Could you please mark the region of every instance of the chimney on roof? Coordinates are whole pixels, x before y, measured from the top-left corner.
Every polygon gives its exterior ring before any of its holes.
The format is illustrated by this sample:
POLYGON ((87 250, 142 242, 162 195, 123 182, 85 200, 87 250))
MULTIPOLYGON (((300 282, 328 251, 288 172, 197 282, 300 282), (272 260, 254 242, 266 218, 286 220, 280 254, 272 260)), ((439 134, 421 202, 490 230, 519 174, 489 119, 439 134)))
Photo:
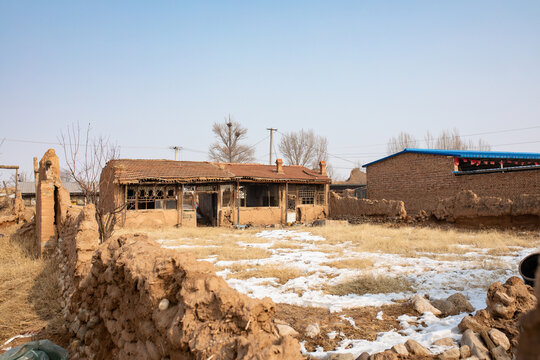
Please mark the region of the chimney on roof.
POLYGON ((276 162, 276 171, 278 174, 282 174, 284 173, 283 168, 283 163, 282 159, 277 159, 276 162))
POLYGON ((320 171, 320 175, 324 175, 325 176, 327 175, 326 170, 326 162, 324 161, 320 161, 319 163, 320 171))

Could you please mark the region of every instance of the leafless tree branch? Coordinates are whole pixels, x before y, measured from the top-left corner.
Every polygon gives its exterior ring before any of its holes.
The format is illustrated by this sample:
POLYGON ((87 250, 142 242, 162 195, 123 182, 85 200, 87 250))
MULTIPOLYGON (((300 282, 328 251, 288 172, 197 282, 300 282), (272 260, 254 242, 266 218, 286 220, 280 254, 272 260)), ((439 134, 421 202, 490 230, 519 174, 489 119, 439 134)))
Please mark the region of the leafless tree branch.
POLYGON ((303 129, 297 132, 284 133, 279 144, 279 150, 285 159, 286 163, 292 165, 300 165, 314 168, 318 167, 320 161, 327 161, 328 157, 328 150, 327 152, 328 143, 325 137, 316 135, 311 129, 307 131, 303 129))
POLYGON ((247 129, 243 127, 237 121, 231 121, 230 114, 229 117, 225 119, 225 123, 214 123, 212 130, 217 140, 209 147, 209 157, 214 161, 221 162, 242 163, 249 162, 254 160, 254 148, 239 143, 247 137, 247 129))

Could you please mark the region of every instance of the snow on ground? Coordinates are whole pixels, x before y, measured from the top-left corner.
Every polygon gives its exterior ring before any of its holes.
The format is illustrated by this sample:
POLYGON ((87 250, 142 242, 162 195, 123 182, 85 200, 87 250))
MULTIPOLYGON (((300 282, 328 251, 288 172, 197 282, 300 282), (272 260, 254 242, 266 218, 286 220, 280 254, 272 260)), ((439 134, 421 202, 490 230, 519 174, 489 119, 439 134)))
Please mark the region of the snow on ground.
MULTIPOLYGON (((216 261, 215 256, 208 259, 217 265, 226 267, 234 263, 243 263, 257 265, 273 264, 278 266, 299 268, 305 275, 290 280, 284 284, 279 284, 275 278, 249 278, 244 280, 226 277, 232 272, 227 269, 218 272, 231 287, 254 298, 270 297, 274 302, 303 306, 324 307, 335 313, 348 308, 386 305, 398 300, 411 298, 413 293, 401 293, 354 295, 339 296, 326 294, 320 289, 326 285, 333 285, 366 273, 375 275, 404 276, 414 283, 414 293, 426 294, 432 299, 441 299, 458 292, 462 292, 476 309, 485 308, 486 287, 496 281, 504 281, 511 276, 519 276, 517 265, 522 258, 532 251, 528 248, 513 247, 509 253, 503 256, 488 255, 485 249, 477 249, 469 245, 455 245, 469 252, 460 255, 463 260, 446 260, 438 254, 422 253, 412 257, 374 252, 356 252, 349 249, 350 242, 332 245, 335 251, 321 251, 319 242, 326 239, 307 232, 291 230, 265 230, 254 235, 259 238, 269 239, 264 243, 250 243, 238 241, 237 245, 241 247, 261 247, 271 252, 271 256, 263 259, 232 261, 216 261), (366 269, 339 269, 323 264, 342 259, 362 259, 370 259, 374 264, 366 269), (271 248, 278 240, 280 244, 290 242, 302 248, 271 248)), ((314 357, 323 358, 332 352, 351 353, 357 356, 365 351, 373 353, 385 350, 396 344, 403 343, 408 339, 414 339, 437 354, 447 348, 433 346, 432 341, 445 337, 451 337, 457 340, 461 337, 456 327, 466 313, 441 319, 428 312, 419 317, 404 316, 399 318, 402 328, 379 334, 375 341, 356 339, 344 339, 334 351, 326 352, 320 349, 309 354, 314 357)), ((181 248, 165 240, 160 240, 161 246, 169 248, 181 248)), ((354 325, 354 319, 344 317, 344 319, 354 325)))

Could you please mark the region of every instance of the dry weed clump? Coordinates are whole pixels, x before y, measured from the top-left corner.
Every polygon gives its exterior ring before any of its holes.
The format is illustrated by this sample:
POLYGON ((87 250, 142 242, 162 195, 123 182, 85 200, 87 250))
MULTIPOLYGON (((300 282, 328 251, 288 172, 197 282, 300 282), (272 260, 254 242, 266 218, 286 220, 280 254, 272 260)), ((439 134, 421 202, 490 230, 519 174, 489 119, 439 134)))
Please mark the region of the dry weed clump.
MULTIPOLYGON (((253 277, 260 278, 276 278, 279 284, 283 284, 292 279, 305 275, 302 270, 295 267, 284 267, 277 264, 265 264, 263 265, 256 265, 249 268, 247 266, 243 269, 237 272, 230 274, 229 277, 243 280, 248 279, 253 277)), ((233 267, 229 267, 229 269, 233 270, 233 267)))
POLYGON ((271 247, 269 248, 272 249, 300 249, 304 248, 303 244, 299 242, 287 241, 275 241, 271 247))
POLYGON ((178 249, 178 251, 191 253, 198 259, 204 259, 215 255, 219 261, 231 261, 255 259, 261 259, 271 257, 271 252, 267 251, 267 250, 255 247, 247 247, 228 245, 223 246, 200 246, 189 248, 184 248, 178 249))
POLYGON ((364 269, 372 266, 374 263, 372 260, 363 258, 358 258, 356 259, 345 259, 335 260, 330 262, 322 263, 321 265, 332 267, 340 269, 364 269))
POLYGON ((61 312, 58 281, 59 277, 58 265, 51 260, 36 257, 28 251, 10 240, 16 236, 13 232, 8 235, 4 230, 4 236, 0 238, 0 343, 13 336, 23 333, 37 333, 47 326, 49 333, 60 335, 63 318, 61 312))
POLYGON ((350 294, 364 295, 365 294, 392 293, 398 293, 412 291, 413 289, 413 283, 404 277, 394 276, 382 276, 364 275, 353 279, 345 281, 339 284, 326 286, 324 290, 327 294, 342 296, 350 294))

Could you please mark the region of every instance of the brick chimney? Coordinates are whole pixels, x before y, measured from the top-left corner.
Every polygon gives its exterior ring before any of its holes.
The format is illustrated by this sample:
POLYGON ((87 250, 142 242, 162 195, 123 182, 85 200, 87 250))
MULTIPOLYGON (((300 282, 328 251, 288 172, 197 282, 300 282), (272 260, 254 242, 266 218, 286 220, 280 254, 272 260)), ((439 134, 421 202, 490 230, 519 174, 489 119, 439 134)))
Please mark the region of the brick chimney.
POLYGON ((321 161, 319 162, 320 170, 320 175, 327 175, 326 170, 326 163, 325 161, 321 161))
POLYGON ((276 171, 278 174, 282 174, 284 173, 283 168, 283 163, 282 159, 277 159, 276 162, 276 171))

